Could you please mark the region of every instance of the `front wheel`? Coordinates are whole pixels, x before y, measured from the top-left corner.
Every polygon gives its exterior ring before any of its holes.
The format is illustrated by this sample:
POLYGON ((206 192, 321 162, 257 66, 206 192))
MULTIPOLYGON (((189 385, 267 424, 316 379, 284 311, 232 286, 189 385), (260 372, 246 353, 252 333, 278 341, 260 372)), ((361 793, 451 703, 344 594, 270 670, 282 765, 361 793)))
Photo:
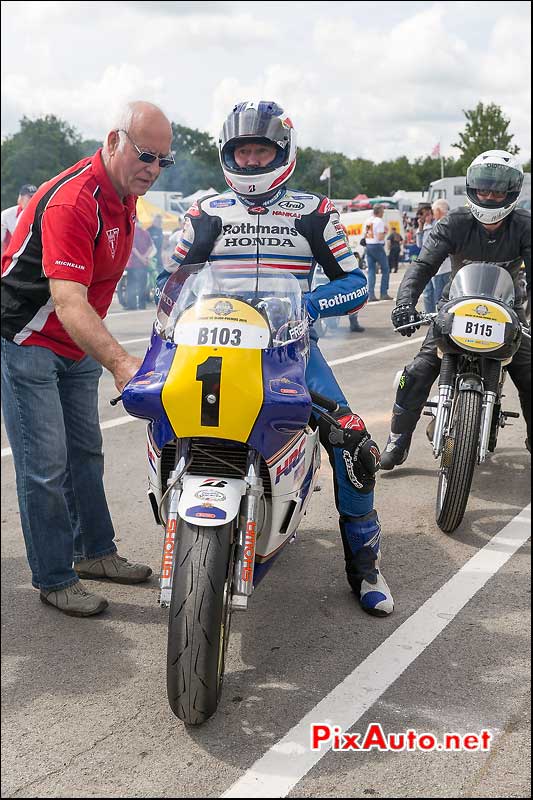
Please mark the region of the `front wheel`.
POLYGON ((221 693, 225 655, 229 634, 234 543, 234 522, 221 527, 195 526, 180 520, 176 534, 177 553, 176 551, 168 631, 167 668, 167 695, 173 713, 187 724, 194 725, 202 724, 216 711, 221 693))
POLYGON ((436 508, 436 520, 440 529, 447 533, 453 532, 460 524, 464 515, 470 491, 475 466, 477 462, 482 406, 482 396, 478 391, 468 390, 459 393, 449 434, 444 439, 440 470, 436 508))

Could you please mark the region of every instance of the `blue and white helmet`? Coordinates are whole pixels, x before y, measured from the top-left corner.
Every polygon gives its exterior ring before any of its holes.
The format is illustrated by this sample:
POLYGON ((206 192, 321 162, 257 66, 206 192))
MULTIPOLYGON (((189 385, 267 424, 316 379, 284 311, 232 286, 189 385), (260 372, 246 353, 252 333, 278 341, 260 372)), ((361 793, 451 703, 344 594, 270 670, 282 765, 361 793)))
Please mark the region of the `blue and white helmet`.
POLYGON ((523 169, 516 157, 506 151, 498 150, 491 150, 482 153, 473 160, 467 171, 466 180, 467 202, 475 218, 483 224, 494 224, 500 221, 513 211, 520 194, 524 178, 523 169), (477 191, 505 193, 503 200, 482 199, 478 196, 477 191))
POLYGON ((289 180, 294 171, 296 162, 296 134, 290 119, 277 103, 270 101, 246 101, 236 105, 223 124, 219 139, 219 155, 224 176, 230 188, 240 195, 253 198, 274 192, 289 180), (276 146, 277 154, 273 161, 265 167, 240 168, 235 161, 234 152, 237 143, 243 140, 272 144, 276 146))

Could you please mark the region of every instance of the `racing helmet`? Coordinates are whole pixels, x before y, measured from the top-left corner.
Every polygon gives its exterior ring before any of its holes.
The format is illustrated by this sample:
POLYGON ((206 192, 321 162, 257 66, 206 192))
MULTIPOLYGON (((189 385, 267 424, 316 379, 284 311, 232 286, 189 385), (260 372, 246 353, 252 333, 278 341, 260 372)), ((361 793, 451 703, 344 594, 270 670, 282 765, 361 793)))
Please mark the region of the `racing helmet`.
POLYGON ((251 198, 273 193, 289 180, 294 171, 296 162, 296 134, 291 121, 283 109, 274 101, 246 101, 236 105, 223 124, 219 139, 219 156, 225 179, 231 189, 240 195, 251 198), (242 168, 237 165, 234 155, 236 145, 244 140, 253 143, 264 143, 276 145, 276 154, 272 162, 263 167, 242 168))
POLYGON ((499 150, 490 150, 482 153, 474 159, 467 171, 466 182, 467 203, 474 217, 483 224, 493 224, 499 222, 512 212, 518 200, 522 186, 524 175, 522 167, 515 156, 505 151, 499 150), (507 193, 502 200, 486 199, 478 197, 477 191, 507 193))

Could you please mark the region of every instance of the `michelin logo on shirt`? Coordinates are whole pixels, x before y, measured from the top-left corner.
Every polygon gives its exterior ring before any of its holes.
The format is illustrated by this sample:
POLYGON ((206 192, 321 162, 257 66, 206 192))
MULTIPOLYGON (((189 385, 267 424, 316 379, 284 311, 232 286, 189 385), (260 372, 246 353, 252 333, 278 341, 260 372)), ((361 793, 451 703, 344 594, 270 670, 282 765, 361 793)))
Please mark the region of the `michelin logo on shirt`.
POLYGON ((340 293, 330 298, 323 298, 318 300, 318 306, 321 311, 340 305, 342 305, 350 301, 355 300, 366 295, 367 291, 366 286, 365 286, 347 294, 340 293))
POLYGON ((83 265, 80 265, 75 263, 62 260, 56 260, 54 263, 59 266, 63 266, 70 267, 81 270, 85 270, 87 268, 83 265))

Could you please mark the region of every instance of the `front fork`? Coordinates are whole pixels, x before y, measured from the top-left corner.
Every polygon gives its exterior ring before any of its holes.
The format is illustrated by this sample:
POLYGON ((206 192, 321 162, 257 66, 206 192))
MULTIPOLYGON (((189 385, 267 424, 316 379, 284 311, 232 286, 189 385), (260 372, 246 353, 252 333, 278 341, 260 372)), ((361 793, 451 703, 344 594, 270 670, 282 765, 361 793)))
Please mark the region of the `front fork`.
POLYGON ((456 365, 456 357, 450 354, 443 354, 442 359, 441 369, 439 377, 439 395, 435 420, 435 424, 433 438, 433 447, 434 457, 437 458, 441 455, 444 441, 444 434, 448 431, 454 392, 456 365))
MULTIPOLYGON (((246 610, 248 597, 252 594, 256 544, 258 532, 259 507, 264 494, 263 482, 260 476, 261 455, 251 449, 248 456, 246 481, 248 486, 242 502, 237 539, 235 545, 235 554, 232 583, 232 608, 246 610)), ((168 608, 171 602, 175 547, 178 521, 178 506, 183 486, 181 478, 187 462, 188 440, 183 440, 174 470, 170 474, 168 480, 169 497, 167 505, 165 532, 160 579, 160 592, 159 603, 162 608, 168 608)))
MULTIPOLYGON (((433 448, 435 459, 441 455, 445 436, 449 431, 453 403, 456 363, 456 357, 447 353, 443 358, 439 382, 439 397, 437 407, 433 440, 433 448)), ((501 379, 501 367, 499 362, 492 360, 486 360, 484 365, 483 386, 483 400, 478 451, 478 463, 484 462, 487 456, 493 416, 498 396, 498 386, 501 379)))
POLYGON ((253 583, 255 556, 257 537, 260 531, 258 529, 259 509, 264 493, 263 481, 260 476, 261 455, 254 450, 250 450, 248 454, 246 481, 248 487, 242 502, 242 511, 239 517, 239 525, 236 544, 233 577, 233 588, 231 604, 233 610, 246 610, 248 598, 253 592, 253 583))
POLYGON ((186 466, 189 440, 180 440, 178 444, 175 466, 169 475, 166 489, 169 493, 168 501, 162 500, 160 512, 162 520, 164 516, 163 504, 166 503, 166 518, 161 569, 159 582, 160 588, 159 604, 163 608, 168 608, 171 602, 174 559, 178 518, 178 507, 183 485, 181 478, 186 466))

